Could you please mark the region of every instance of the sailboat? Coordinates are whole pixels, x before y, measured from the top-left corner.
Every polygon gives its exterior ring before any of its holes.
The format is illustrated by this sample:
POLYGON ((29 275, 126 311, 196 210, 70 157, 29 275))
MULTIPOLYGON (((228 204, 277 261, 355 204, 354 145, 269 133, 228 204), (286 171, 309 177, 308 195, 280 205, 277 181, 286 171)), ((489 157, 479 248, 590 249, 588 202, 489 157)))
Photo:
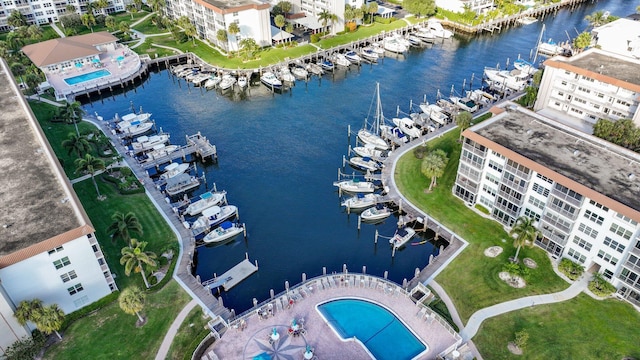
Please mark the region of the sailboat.
POLYGON ((376 83, 376 89, 374 97, 376 104, 375 112, 373 122, 368 128, 368 123, 365 119, 365 124, 364 128, 358 131, 358 137, 364 144, 368 144, 373 146, 377 149, 382 150, 388 150, 389 146, 387 142, 380 137, 380 125, 383 120, 383 115, 380 97, 379 87, 379 83, 376 83))

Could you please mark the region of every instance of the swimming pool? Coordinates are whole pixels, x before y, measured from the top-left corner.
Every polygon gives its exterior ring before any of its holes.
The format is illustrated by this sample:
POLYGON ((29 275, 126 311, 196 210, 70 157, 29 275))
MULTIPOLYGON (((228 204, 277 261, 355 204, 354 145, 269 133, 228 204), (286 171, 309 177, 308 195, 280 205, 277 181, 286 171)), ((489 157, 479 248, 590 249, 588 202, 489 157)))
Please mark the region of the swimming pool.
POLYGON ((76 85, 88 81, 97 79, 112 75, 109 71, 105 69, 100 70, 96 71, 64 79, 65 82, 69 85, 76 85))
POLYGON ((317 310, 331 326, 336 333, 344 340, 348 340, 354 337, 358 339, 375 359, 384 360, 400 360, 413 359, 428 349, 426 345, 415 336, 393 313, 381 306, 368 301, 357 299, 337 299, 317 305, 317 310))

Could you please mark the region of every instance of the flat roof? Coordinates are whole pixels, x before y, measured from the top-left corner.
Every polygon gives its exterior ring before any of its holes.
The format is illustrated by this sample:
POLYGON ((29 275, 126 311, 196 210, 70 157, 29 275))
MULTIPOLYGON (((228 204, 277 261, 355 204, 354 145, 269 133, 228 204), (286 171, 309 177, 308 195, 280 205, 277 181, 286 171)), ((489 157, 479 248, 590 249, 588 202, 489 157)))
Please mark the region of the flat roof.
MULTIPOLYGON (((525 158, 539 165, 537 169, 531 164, 522 164, 546 176, 541 166, 562 176, 553 179, 579 192, 583 195, 602 203, 596 194, 590 193, 588 189, 614 200, 636 211, 640 210, 640 155, 591 135, 585 134, 513 104, 508 104, 502 113, 473 127, 468 130, 525 158), (578 184, 588 188, 580 190, 578 184), (575 183, 568 184, 567 178, 575 183)), ((611 208, 628 216, 623 209, 605 204, 611 208)), ((473 136, 467 136, 475 140, 473 136)), ((492 148, 488 143, 487 147, 492 148)))
POLYGON ((224 10, 234 10, 238 11, 250 9, 252 8, 267 9, 270 7, 269 3, 257 0, 197 0, 198 3, 210 5, 220 10, 224 13, 230 12, 224 10))
POLYGON ((90 56, 102 53, 102 51, 98 50, 97 46, 118 41, 118 38, 105 31, 87 34, 53 39, 29 45, 23 47, 22 50, 36 66, 41 67, 90 56))
MULTIPOLYGON (((0 258, 30 247, 32 251, 22 254, 19 258, 26 258, 37 253, 34 245, 55 237, 60 241, 68 241, 78 234, 77 229, 87 224, 86 215, 78 207, 75 196, 70 190, 70 186, 55 159, 48 143, 44 142, 42 132, 37 126, 32 114, 8 69, 4 60, 0 60, 0 143, 0 205, 0 258), (68 235, 61 240, 60 234, 68 235)), ((5 258, 1 263, 7 265, 5 258)), ((39 252, 46 251, 39 248, 39 252)))

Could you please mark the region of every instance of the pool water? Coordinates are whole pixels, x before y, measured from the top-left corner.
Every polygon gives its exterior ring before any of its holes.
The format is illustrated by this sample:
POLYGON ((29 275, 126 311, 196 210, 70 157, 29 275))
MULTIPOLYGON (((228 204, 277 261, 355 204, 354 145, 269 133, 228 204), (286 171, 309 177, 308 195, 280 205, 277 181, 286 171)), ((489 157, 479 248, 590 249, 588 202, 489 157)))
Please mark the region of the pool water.
POLYGON ((64 79, 65 82, 69 85, 76 85, 85 82, 112 75, 109 71, 105 69, 100 70, 96 71, 64 79))
POLYGON ((374 358, 381 360, 401 360, 412 359, 427 350, 427 346, 423 343, 393 314, 383 307, 367 301, 355 299, 337 299, 318 305, 317 309, 334 330, 344 339, 357 338, 366 348, 374 358))

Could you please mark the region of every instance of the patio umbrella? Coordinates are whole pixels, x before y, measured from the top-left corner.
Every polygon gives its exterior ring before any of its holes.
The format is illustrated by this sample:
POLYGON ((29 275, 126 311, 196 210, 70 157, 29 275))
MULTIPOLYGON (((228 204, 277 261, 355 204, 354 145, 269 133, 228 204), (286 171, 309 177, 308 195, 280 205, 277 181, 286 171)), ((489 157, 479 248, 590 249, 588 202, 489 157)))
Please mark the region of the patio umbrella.
POLYGON ((92 62, 95 63, 99 63, 100 61, 101 60, 97 58, 93 58, 92 62))
POLYGON ((82 68, 83 64, 82 66, 82 63, 78 63, 80 62, 76 63, 75 64, 76 68, 82 68))
POLYGON ((119 56, 115 59, 120 62, 124 60, 124 56, 119 56))

